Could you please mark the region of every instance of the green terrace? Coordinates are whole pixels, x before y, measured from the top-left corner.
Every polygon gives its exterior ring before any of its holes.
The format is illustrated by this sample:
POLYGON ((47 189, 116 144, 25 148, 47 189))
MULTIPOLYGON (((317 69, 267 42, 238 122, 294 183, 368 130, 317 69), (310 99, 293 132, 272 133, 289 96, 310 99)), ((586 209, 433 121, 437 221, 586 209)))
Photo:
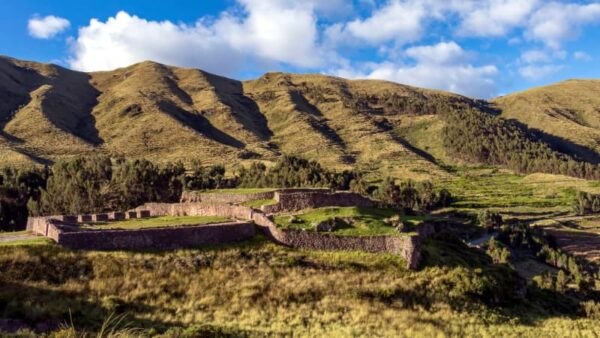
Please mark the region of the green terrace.
POLYGON ((14 232, 0 232, 0 247, 5 246, 35 245, 42 245, 52 243, 52 241, 46 237, 36 236, 32 235, 30 231, 18 231, 14 232))
POLYGON ((275 222, 279 228, 300 229, 311 231, 316 231, 316 224, 336 218, 344 220, 343 225, 335 228, 331 233, 342 236, 365 236, 388 235, 411 235, 415 232, 400 232, 390 223, 389 219, 395 216, 406 225, 413 229, 426 220, 430 218, 429 216, 420 216, 398 215, 397 211, 390 209, 347 207, 327 207, 308 210, 290 215, 283 215, 275 216, 275 222))
POLYGON ((175 226, 191 226, 225 222, 230 220, 228 218, 215 216, 164 216, 160 217, 154 217, 139 219, 133 219, 111 222, 101 222, 93 223, 82 226, 82 228, 91 229, 132 229, 151 228, 175 226))

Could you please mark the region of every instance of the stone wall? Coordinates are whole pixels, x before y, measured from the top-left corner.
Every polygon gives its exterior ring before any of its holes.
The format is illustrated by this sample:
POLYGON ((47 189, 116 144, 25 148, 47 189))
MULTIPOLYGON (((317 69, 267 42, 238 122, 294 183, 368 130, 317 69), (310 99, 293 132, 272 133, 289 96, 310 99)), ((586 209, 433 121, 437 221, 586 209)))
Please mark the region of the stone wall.
POLYGON ((260 212, 253 213, 253 220, 266 236, 276 243, 294 248, 305 249, 340 251, 357 250, 376 253, 380 253, 385 252, 399 255, 405 259, 409 269, 416 269, 419 264, 421 256, 421 244, 424 239, 430 235, 430 231, 432 227, 428 225, 419 229, 419 233, 415 236, 339 236, 295 229, 280 229, 276 225, 268 216, 260 212))
POLYGON ((58 236, 58 243, 66 247, 74 249, 99 250, 129 250, 152 249, 161 250, 208 245, 213 245, 237 242, 249 239, 254 236, 254 226, 252 222, 230 222, 217 224, 180 226, 174 227, 152 228, 129 230, 93 230, 68 232, 63 230, 58 236))
MULTIPOLYGON (((80 230, 50 217, 33 217, 28 220, 28 227, 35 233, 50 237, 60 244, 77 249, 95 249, 102 250, 125 249, 146 249, 150 248, 163 249, 210 244, 228 243, 251 238, 254 234, 254 223, 260 228, 268 238, 275 242, 292 248, 322 250, 360 250, 370 252, 385 252, 399 255, 405 259, 409 269, 417 269, 420 259, 422 241, 433 233, 433 227, 429 225, 420 226, 417 236, 339 236, 295 229, 281 229, 262 211, 239 205, 207 203, 146 203, 133 211, 148 210, 151 216, 218 216, 253 222, 241 222, 209 225, 131 230, 80 230)), ((370 205, 365 200, 363 206, 370 205)), ((330 194, 339 197, 338 193, 330 194)))
POLYGON ((271 205, 266 205, 261 207, 262 211, 269 214, 281 212, 296 211, 311 208, 327 207, 331 206, 344 207, 354 206, 359 207, 372 207, 375 203, 371 200, 358 194, 350 192, 333 192, 325 190, 321 190, 289 191, 283 190, 275 192, 274 198, 278 203, 271 205))
POLYGON ((112 229, 102 229, 94 230, 82 229, 76 225, 64 222, 51 216, 49 217, 29 217, 28 222, 28 228, 35 234, 50 238, 60 245, 74 249, 99 250, 155 249, 171 249, 203 245, 211 245, 236 242, 252 238, 255 228, 253 222, 232 222, 202 225, 188 225, 173 227, 152 228, 128 230, 112 229))
POLYGON ((136 210, 149 210, 151 217, 164 216, 216 216, 242 220, 250 220, 252 215, 253 209, 248 207, 229 204, 207 203, 147 203, 135 209, 136 210))
POLYGON ((230 203, 241 204, 249 201, 269 199, 273 199, 275 191, 260 192, 258 193, 239 194, 225 193, 205 193, 197 191, 184 191, 179 202, 186 203, 195 203, 199 202, 210 203, 230 203))

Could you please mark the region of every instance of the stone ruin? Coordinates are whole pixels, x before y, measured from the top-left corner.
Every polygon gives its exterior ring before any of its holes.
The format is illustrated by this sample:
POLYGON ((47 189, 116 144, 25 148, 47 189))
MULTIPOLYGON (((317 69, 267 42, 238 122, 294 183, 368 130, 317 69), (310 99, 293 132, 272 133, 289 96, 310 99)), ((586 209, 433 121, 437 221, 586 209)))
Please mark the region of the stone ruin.
MULTIPOLYGON (((352 206, 367 207, 374 206, 374 202, 357 194, 346 192, 335 192, 323 189, 295 189, 270 192, 277 203, 261 210, 235 204, 248 199, 236 198, 229 202, 208 202, 203 196, 212 194, 196 194, 201 202, 161 203, 147 203, 135 209, 124 212, 117 212, 87 215, 66 215, 28 218, 27 228, 34 233, 51 238, 57 243, 73 249, 106 250, 168 249, 238 242, 252 238, 255 234, 255 227, 276 243, 293 248, 320 250, 360 250, 368 252, 385 252, 401 255, 407 262, 407 268, 416 269, 420 261, 421 242, 433 232, 433 226, 425 224, 417 229, 417 235, 375 236, 338 236, 324 232, 315 232, 302 230, 278 228, 268 214, 276 212, 294 211, 309 208, 333 206, 352 206), (222 216, 236 221, 216 224, 137 229, 130 230, 116 229, 81 229, 78 222, 105 222, 159 216, 222 216)), ((263 199, 266 193, 252 194, 254 199, 263 199)), ((182 200, 189 200, 192 195, 188 193, 182 200)), ((229 196, 235 194, 223 194, 229 196)))

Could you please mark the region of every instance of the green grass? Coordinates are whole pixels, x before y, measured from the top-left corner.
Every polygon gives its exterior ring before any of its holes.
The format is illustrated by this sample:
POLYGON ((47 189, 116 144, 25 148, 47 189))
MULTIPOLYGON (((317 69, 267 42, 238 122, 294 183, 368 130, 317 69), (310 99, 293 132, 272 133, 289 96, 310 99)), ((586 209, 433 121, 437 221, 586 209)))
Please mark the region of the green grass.
POLYGON ((526 213, 527 209, 533 212, 544 209, 554 209, 551 211, 570 211, 573 199, 578 190, 594 192, 598 191, 597 182, 578 179, 563 176, 543 174, 519 175, 490 168, 461 167, 456 169, 457 178, 436 182, 438 186, 448 189, 456 199, 452 206, 459 209, 480 209, 485 208, 522 209, 518 212, 526 213))
MULTIPOLYGON (((320 222, 336 217, 350 217, 354 219, 355 223, 346 228, 334 230, 333 234, 344 236, 361 236, 384 235, 407 235, 400 233, 393 227, 386 224, 384 219, 396 215, 396 211, 389 209, 366 208, 350 207, 329 207, 327 208, 320 208, 311 210, 294 216, 297 220, 297 223, 292 223, 289 215, 276 216, 275 221, 278 226, 285 228, 302 229, 311 231, 315 231, 313 223, 320 222)), ((401 216, 402 221, 417 224, 428 218, 423 216, 401 216)))
POLYGON ((4 247, 25 246, 48 245, 53 243, 53 241, 48 238, 44 237, 36 237, 34 238, 26 239, 22 240, 6 241, 7 242, 1 241, 0 242, 0 247, 4 247))
POLYGON ((24 231, 17 231, 11 232, 13 231, 4 232, 0 232, 0 237, 7 237, 25 235, 30 234, 30 232, 26 230, 22 230, 24 231))
POLYGON ((218 194, 250 194, 266 192, 274 191, 277 189, 273 188, 236 188, 232 189, 217 189, 202 191, 203 193, 218 194))
POLYGON ((88 226, 84 226, 85 228, 100 229, 130 229, 147 228, 173 226, 190 225, 195 225, 224 222, 228 220, 226 217, 208 216, 164 216, 162 217, 155 217, 140 219, 133 219, 121 221, 96 223, 88 226))
POLYGON ((259 208, 264 205, 272 205, 277 203, 278 202, 273 199, 264 199, 260 200, 255 200, 242 203, 242 205, 249 207, 255 208, 259 208))

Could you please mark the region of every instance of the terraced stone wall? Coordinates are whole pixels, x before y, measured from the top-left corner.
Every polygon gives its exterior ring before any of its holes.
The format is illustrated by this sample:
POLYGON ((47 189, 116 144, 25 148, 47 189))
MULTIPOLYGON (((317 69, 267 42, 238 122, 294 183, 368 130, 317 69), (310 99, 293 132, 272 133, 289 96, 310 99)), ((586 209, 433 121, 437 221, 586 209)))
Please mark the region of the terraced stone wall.
POLYGON ((287 191, 284 190, 275 192, 274 198, 278 203, 271 205, 266 205, 260 208, 262 211, 269 214, 282 212, 295 211, 311 208, 328 207, 328 206, 347 207, 353 206, 360 207, 371 207, 375 205, 374 201, 353 192, 333 192, 325 190, 310 191, 287 191))
POLYGON ((274 196, 274 191, 256 193, 242 194, 220 193, 205 193, 197 191, 183 191, 180 201, 182 203, 195 203, 199 202, 208 203, 230 203, 239 204, 251 201, 257 200, 272 199, 274 196))

